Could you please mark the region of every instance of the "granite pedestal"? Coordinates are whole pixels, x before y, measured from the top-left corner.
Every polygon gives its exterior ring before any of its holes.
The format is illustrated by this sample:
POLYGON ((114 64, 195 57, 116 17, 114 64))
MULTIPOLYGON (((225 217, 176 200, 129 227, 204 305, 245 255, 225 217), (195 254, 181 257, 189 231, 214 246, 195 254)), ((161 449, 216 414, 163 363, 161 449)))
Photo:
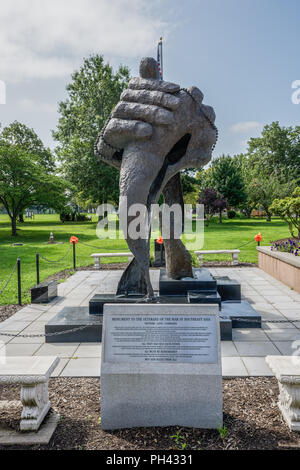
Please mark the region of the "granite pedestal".
POLYGON ((45 342, 48 343, 71 342, 99 342, 102 338, 102 327, 103 317, 98 315, 90 315, 88 307, 64 307, 54 318, 45 325, 45 333, 51 333, 51 334, 59 332, 60 335, 46 336, 45 342), (79 327, 83 327, 85 328, 72 332, 67 331, 79 327), (65 331, 67 333, 61 333, 65 331))
POLYGON ((47 281, 39 284, 32 288, 31 289, 31 303, 47 303, 54 299, 57 295, 57 281, 55 280, 53 281, 47 281))
POLYGON ((149 304, 145 305, 109 304, 104 306, 104 322, 101 373, 101 427, 105 430, 139 427, 168 426, 178 426, 215 429, 222 425, 222 379, 218 306, 214 305, 166 305, 149 304))
POLYGON ((234 279, 231 279, 227 276, 215 276, 215 277, 217 284, 217 290, 221 297, 222 302, 223 301, 240 302, 241 300, 241 286, 239 282, 234 279))
POLYGON ((217 282, 210 273, 208 269, 202 268, 193 268, 193 278, 183 278, 178 280, 168 277, 167 273, 165 269, 160 269, 159 292, 161 296, 166 295, 187 295, 187 291, 211 291, 215 292, 217 287, 217 282))

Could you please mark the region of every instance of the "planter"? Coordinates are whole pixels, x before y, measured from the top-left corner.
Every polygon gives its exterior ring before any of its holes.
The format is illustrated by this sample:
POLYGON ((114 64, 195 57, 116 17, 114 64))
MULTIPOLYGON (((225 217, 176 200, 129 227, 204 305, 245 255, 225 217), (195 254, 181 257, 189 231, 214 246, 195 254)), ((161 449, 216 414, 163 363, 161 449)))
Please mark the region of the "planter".
POLYGON ((300 256, 296 256, 290 253, 283 252, 277 251, 272 251, 270 246, 266 246, 264 247, 257 247, 258 255, 258 265, 260 269, 261 269, 283 283, 292 288, 297 292, 300 293, 300 256))

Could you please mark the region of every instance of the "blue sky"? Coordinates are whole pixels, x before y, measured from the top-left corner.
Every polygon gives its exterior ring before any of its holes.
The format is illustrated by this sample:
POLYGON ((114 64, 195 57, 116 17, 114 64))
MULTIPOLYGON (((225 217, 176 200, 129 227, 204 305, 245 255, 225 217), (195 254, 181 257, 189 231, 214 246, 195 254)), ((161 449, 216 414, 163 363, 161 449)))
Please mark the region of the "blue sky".
POLYGON ((53 146, 51 131, 57 124, 57 102, 65 97, 65 86, 69 82, 71 72, 80 66, 83 57, 93 53, 100 53, 115 67, 121 63, 130 66, 132 75, 136 75, 140 58, 146 55, 156 56, 156 44, 161 34, 164 38, 164 78, 178 83, 182 86, 197 85, 205 95, 204 102, 215 107, 220 136, 214 156, 224 153, 235 154, 246 150, 247 141, 250 137, 259 135, 264 124, 277 120, 283 125, 298 125, 300 120, 300 106, 292 103, 292 82, 300 79, 299 45, 300 41, 300 0, 183 0, 58 0, 7 0, 0 9, 0 79, 6 82, 6 104, 0 104, 0 121, 4 126, 16 119, 34 128, 46 145, 53 146))

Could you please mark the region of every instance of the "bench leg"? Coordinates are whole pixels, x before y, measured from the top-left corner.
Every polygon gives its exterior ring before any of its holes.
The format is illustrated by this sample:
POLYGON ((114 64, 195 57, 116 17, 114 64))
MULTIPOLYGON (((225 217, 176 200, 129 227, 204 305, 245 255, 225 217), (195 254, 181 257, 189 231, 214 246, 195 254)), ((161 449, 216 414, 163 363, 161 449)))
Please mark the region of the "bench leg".
POLYGON ((34 384, 23 384, 21 390, 21 401, 23 405, 23 408, 21 416, 20 429, 22 431, 37 431, 50 408, 50 404, 48 390, 48 380, 46 383, 34 384))
POLYGON ((300 431, 300 383, 283 383, 279 382, 279 392, 280 390, 278 405, 281 411, 283 416, 291 431, 300 431))
POLYGON ((198 255, 198 260, 200 265, 203 264, 203 255, 198 255))
POLYGON ((238 262, 238 253, 232 253, 232 265, 236 265, 240 264, 238 262))
POLYGON ((95 257, 95 269, 99 270, 100 268, 100 257, 95 257))

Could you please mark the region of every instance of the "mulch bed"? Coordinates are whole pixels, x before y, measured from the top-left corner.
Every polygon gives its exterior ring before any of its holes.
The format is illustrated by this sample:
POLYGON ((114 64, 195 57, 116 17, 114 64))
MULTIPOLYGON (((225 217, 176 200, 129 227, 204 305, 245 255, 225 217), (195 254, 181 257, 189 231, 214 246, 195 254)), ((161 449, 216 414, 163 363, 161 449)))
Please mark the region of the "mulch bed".
MULTIPOLYGON (((202 430, 187 428, 172 427, 160 428, 139 428, 105 432, 101 430, 100 421, 100 399, 99 380, 92 378, 52 378, 50 382, 50 399, 53 407, 60 415, 60 420, 57 428, 48 446, 32 446, 31 449, 43 449, 68 450, 72 449, 101 450, 170 450, 179 448, 171 437, 181 428, 181 444, 186 444, 185 450, 224 450, 277 449, 300 448, 300 433, 290 432, 282 417, 277 405, 278 388, 276 378, 243 378, 227 379, 223 380, 224 406, 224 423, 227 429, 226 436, 222 438, 218 430, 202 430)), ((20 418, 20 409, 9 412, 0 412, 0 425, 17 429, 20 418)), ((0 398, 6 400, 16 400, 19 396, 19 387, 0 385, 0 398)), ((0 446, 0 449, 13 448, 0 446)))
POLYGON ((10 305, 0 305, 0 322, 4 321, 10 317, 23 307, 24 306, 14 305, 16 304, 12 304, 10 305))

